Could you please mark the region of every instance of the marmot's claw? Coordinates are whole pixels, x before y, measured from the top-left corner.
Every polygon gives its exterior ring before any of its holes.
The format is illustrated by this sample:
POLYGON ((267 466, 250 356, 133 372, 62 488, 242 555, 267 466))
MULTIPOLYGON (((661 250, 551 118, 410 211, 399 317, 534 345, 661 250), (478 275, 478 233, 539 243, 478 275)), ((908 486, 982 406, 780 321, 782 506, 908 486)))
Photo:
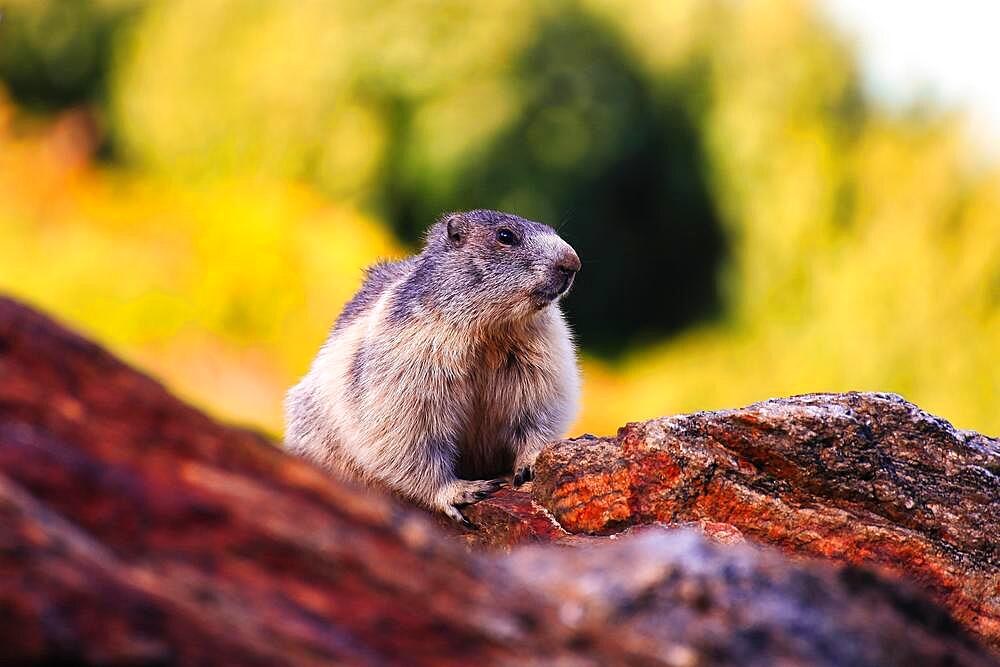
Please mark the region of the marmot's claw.
POLYGON ((489 480, 484 480, 483 484, 486 485, 487 488, 479 492, 479 493, 483 494, 482 498, 488 497, 495 493, 507 483, 505 479, 501 478, 497 478, 489 480))
POLYGON ((451 491, 444 500, 448 504, 456 506, 462 506, 474 503, 489 497, 499 489, 506 481, 500 479, 490 480, 460 480, 454 483, 451 491))
POLYGON ((481 500, 487 498, 497 492, 500 488, 506 484, 506 480, 498 478, 485 481, 487 488, 479 491, 475 493, 475 500, 481 500))
POLYGON ((533 472, 530 466, 525 466, 517 471, 513 478, 512 486, 516 488, 533 479, 533 472))
POLYGON ((463 527, 469 530, 476 530, 477 526, 471 522, 460 512, 458 508, 452 505, 448 505, 444 510, 444 513, 451 519, 463 527))

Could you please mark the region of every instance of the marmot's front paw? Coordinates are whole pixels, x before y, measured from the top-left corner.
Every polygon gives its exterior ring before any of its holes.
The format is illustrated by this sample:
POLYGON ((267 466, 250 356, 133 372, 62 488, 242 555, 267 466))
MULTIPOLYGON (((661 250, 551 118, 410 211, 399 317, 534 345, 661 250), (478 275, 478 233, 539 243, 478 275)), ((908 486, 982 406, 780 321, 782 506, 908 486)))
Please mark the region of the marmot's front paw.
POLYGON ((448 485, 442 492, 438 505, 445 514, 458 523, 469 529, 475 529, 475 525, 470 522, 461 514, 458 507, 471 504, 487 498, 494 493, 506 482, 502 479, 494 479, 490 480, 457 480, 448 485))
POLYGON ((514 474, 512 482, 512 486, 516 488, 529 481, 534 478, 534 465, 540 452, 540 448, 528 453, 520 454, 515 461, 514 470, 514 474))

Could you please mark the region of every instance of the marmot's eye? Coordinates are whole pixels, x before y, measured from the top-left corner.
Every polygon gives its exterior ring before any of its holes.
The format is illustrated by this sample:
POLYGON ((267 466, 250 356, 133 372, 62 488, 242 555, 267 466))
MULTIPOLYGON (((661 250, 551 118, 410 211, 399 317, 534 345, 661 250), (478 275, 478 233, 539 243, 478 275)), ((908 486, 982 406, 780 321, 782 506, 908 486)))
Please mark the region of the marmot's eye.
POLYGON ((501 229, 497 231, 496 237, 498 241, 502 244, 510 246, 515 244, 516 239, 514 233, 508 229, 501 229))

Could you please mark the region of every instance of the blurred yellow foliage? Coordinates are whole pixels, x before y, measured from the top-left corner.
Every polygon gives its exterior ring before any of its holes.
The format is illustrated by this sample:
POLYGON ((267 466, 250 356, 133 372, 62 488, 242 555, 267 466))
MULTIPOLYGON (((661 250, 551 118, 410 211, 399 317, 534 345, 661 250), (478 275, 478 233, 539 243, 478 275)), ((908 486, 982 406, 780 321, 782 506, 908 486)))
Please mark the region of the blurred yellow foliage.
MULTIPOLYGON (((0 133, 0 288, 49 310, 159 376, 185 396, 228 417, 280 430, 280 394, 319 346, 337 313, 361 280, 363 268, 377 258, 398 256, 398 247, 384 228, 346 206, 332 204, 303 187, 280 181, 238 180, 193 186, 95 168, 85 155, 73 154, 86 130, 86 119, 72 113, 44 132, 29 137, 14 137, 6 127, 0 133)), ((0 115, 10 118, 10 107, 3 106, 0 115)))
POLYGON ((433 164, 458 153, 495 133, 505 118, 506 100, 514 98, 498 79, 526 32, 515 27, 528 25, 537 13, 528 3, 504 0, 487 3, 464 2, 372 3, 360 0, 286 2, 267 0, 260 2, 179 0, 155 4, 144 16, 115 74, 113 110, 127 152, 136 159, 163 172, 206 178, 236 171, 284 177, 312 176, 327 192, 342 198, 368 193, 379 175, 379 159, 390 131, 381 116, 384 105, 403 95, 421 100, 429 109, 417 116, 415 134, 429 139, 423 146, 433 164))

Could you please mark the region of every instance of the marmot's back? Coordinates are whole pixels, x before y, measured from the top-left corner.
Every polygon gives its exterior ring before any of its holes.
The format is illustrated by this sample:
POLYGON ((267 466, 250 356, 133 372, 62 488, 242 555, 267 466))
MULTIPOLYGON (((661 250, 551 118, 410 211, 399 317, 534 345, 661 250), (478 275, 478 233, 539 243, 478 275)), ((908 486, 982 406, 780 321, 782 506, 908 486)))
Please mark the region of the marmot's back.
POLYGON ((399 262, 377 264, 368 271, 363 286, 345 307, 308 373, 286 398, 286 446, 340 473, 387 486, 408 497, 464 521, 455 507, 479 499, 496 489, 501 481, 458 479, 459 467, 478 476, 503 473, 513 460, 517 482, 530 478, 533 461, 544 442, 562 435, 576 412, 579 380, 570 334, 557 303, 569 289, 581 264, 574 251, 548 226, 490 210, 448 215, 430 229, 422 253, 399 262))
POLYGON ((285 400, 286 431, 285 447, 294 453, 311 459, 332 470, 356 477, 360 476, 351 464, 351 457, 340 449, 350 430, 349 418, 356 409, 343 401, 349 391, 351 368, 379 318, 372 316, 377 304, 384 303, 393 287, 403 280, 412 267, 412 258, 399 261, 378 263, 366 269, 362 286, 346 305, 337 319, 306 376, 287 393, 285 400))
POLYGON ((396 282, 406 275, 407 271, 412 269, 413 259, 405 259, 398 261, 377 263, 365 270, 365 277, 362 286, 359 290, 345 306, 333 327, 334 332, 344 327, 369 310, 376 301, 392 283, 396 282))

